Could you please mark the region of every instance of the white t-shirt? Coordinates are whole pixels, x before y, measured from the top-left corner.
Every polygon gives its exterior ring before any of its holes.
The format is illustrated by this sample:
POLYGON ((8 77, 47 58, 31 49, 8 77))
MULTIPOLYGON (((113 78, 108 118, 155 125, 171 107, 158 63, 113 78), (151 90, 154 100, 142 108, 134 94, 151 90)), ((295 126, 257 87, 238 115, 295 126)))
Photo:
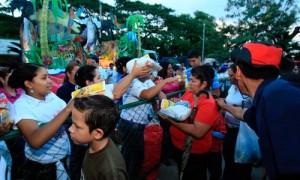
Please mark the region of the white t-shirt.
POLYGON ((111 70, 112 69, 107 69, 106 71, 108 80, 107 84, 112 84, 116 83, 118 73, 113 69, 111 70))
POLYGON ((114 86, 113 84, 108 84, 106 85, 105 86, 105 94, 103 94, 113 100, 114 96, 113 98, 113 92, 112 94, 114 86))
MULTIPOLYGON (((123 109, 121 113, 121 118, 122 118, 128 121, 140 124, 149 124, 149 117, 153 118, 154 111, 152 106, 151 103, 148 103, 130 108, 123 109)), ((140 98, 140 95, 142 91, 152 87, 155 86, 155 85, 151 79, 147 80, 144 82, 142 82, 136 78, 135 78, 131 84, 127 91, 123 96, 123 105, 143 100, 145 99, 140 98)))
MULTIPOLYGON (((50 92, 45 98, 45 100, 40 100, 27 95, 27 94, 23 93, 17 101, 13 104, 12 117, 16 124, 23 120, 21 119, 31 119, 36 121, 39 125, 42 123, 47 123, 51 121, 58 113, 66 107, 66 103, 54 94, 55 93, 50 92)), ((63 158, 70 153, 70 143, 66 131, 63 126, 62 126, 49 141, 40 148, 36 149, 30 147, 28 143, 26 143, 25 150, 25 154, 28 159, 41 163, 49 163, 56 162, 63 158)))
MULTIPOLYGON (((232 84, 228 91, 228 94, 225 100, 228 105, 233 105, 242 106, 242 103, 244 103, 244 107, 248 107, 251 103, 251 98, 248 96, 244 95, 244 100, 242 95, 238 89, 238 87, 232 84)), ((241 120, 236 119, 232 114, 227 111, 226 112, 225 116, 226 124, 227 126, 231 128, 235 128, 239 127, 240 121, 241 120)))
POLYGON ((100 74, 102 79, 106 80, 107 79, 107 75, 106 70, 99 66, 98 67, 99 74, 100 74))

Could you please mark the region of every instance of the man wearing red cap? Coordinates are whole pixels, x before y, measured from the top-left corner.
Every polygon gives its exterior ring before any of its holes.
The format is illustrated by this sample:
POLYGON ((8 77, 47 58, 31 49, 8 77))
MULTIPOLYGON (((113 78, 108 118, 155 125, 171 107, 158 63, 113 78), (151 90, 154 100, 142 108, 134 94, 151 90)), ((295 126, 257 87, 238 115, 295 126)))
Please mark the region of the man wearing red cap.
POLYGON ((291 82, 287 81, 282 78, 277 78, 279 74, 279 66, 282 56, 282 49, 271 45, 260 43, 246 43, 240 48, 233 51, 232 57, 237 63, 237 70, 236 77, 238 80, 238 85, 242 94, 249 95, 252 99, 252 106, 248 109, 243 109, 227 105, 222 100, 217 100, 218 104, 224 109, 228 111, 238 118, 244 121, 255 130, 259 138, 259 143, 264 165, 267 171, 268 175, 271 179, 300 179, 300 142, 298 136, 300 129, 300 120, 298 119, 300 103, 300 83, 291 82))

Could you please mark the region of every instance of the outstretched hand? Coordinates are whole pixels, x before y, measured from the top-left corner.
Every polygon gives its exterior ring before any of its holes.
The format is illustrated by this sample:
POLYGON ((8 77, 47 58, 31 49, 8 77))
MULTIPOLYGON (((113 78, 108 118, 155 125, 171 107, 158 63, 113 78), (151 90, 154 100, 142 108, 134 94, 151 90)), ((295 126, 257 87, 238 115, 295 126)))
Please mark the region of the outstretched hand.
POLYGON ((224 110, 228 110, 226 109, 228 105, 226 104, 224 99, 215 99, 215 100, 220 108, 224 110))
POLYGON ((2 123, 0 126, 0 135, 7 133, 10 129, 12 127, 13 123, 9 122, 11 123, 2 123))
POLYGON ((174 77, 171 77, 167 78, 163 80, 166 84, 174 82, 178 82, 178 78, 174 77))
POLYGON ((171 122, 171 123, 174 122, 172 119, 164 115, 160 114, 158 114, 161 118, 162 119, 166 121, 171 122))

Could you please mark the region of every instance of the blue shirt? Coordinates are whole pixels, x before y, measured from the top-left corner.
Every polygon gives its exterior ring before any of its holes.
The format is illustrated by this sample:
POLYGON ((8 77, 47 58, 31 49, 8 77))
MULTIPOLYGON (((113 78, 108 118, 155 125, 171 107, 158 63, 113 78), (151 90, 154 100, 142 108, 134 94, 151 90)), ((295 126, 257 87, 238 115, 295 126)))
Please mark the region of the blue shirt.
POLYGON ((119 73, 118 71, 116 82, 119 82, 124 76, 124 74, 123 73, 119 73))
POLYGON ((193 67, 191 67, 187 69, 186 72, 188 83, 191 79, 191 71, 193 67))
POLYGON ((257 89, 251 107, 244 113, 244 120, 256 131, 259 138, 259 143, 263 161, 266 169, 271 178, 279 175, 300 174, 300 141, 299 137, 300 127, 299 109, 300 105, 300 83, 295 83, 280 79, 273 79, 269 80, 264 80, 257 89))
POLYGON ((68 81, 66 82, 57 90, 56 95, 67 103, 69 102, 71 98, 71 94, 75 89, 75 85, 71 83, 68 81))
MULTIPOLYGON (((213 79, 211 87, 213 88, 211 89, 216 89, 220 87, 219 78, 218 80, 218 75, 215 69, 214 68, 214 73, 215 75, 213 79)), ((193 67, 189 67, 191 68, 188 68, 186 72, 187 74, 188 83, 191 79, 191 71, 193 67)))

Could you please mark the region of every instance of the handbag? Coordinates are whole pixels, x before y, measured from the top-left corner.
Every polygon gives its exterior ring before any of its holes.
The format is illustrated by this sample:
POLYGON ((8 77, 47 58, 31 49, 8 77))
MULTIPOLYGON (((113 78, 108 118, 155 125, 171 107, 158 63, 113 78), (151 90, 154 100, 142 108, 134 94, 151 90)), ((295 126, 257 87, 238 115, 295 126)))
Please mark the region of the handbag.
MULTIPOLYGON (((183 148, 182 161, 180 171, 180 179, 184 178, 183 177, 183 173, 188 161, 192 144, 193 137, 189 135, 186 135, 185 143, 183 148)), ((188 119, 188 123, 191 124, 195 123, 194 122, 194 120, 198 110, 197 105, 198 107, 198 97, 203 93, 205 94, 207 99, 209 98, 209 94, 208 92, 204 90, 200 90, 196 95, 195 102, 194 100, 194 105, 191 113, 188 119)))
POLYGON ((249 127, 246 123, 241 121, 240 123, 239 130, 235 147, 234 160, 237 163, 247 164, 250 163, 256 163, 260 161, 261 159, 261 155, 258 142, 258 137, 254 131, 254 130, 249 127))
MULTIPOLYGON (((163 135, 163 130, 158 121, 156 117, 149 119, 150 123, 144 127, 144 158, 141 170, 141 175, 142 179, 149 180, 155 179, 158 175, 159 171, 159 165, 161 158, 161 151, 163 135)), ((152 101, 153 110, 154 108, 153 116, 155 116, 155 113, 157 109, 156 105, 152 101)))

